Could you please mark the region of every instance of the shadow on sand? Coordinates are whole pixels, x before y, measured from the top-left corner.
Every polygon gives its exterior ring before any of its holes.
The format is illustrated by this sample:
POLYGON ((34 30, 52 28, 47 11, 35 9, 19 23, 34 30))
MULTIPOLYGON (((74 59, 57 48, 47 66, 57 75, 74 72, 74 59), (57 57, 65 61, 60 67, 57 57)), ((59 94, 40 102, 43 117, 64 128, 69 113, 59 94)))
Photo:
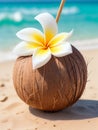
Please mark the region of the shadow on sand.
POLYGON ((85 119, 94 118, 98 117, 98 101, 96 100, 79 100, 78 102, 73 105, 73 106, 58 112, 51 113, 49 112, 45 112, 31 108, 30 106, 29 108, 30 112, 34 115, 38 116, 38 117, 50 120, 74 120, 85 119))

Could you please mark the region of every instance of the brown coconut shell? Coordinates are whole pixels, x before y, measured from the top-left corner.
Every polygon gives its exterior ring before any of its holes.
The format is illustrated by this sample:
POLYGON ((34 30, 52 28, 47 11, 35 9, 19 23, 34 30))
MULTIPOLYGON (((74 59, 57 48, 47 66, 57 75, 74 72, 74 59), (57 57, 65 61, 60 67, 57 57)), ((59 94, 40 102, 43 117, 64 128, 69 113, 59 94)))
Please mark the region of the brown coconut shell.
POLYGON ((72 47, 73 49, 73 53, 64 57, 59 58, 53 57, 51 59, 47 64, 40 68, 35 70, 32 69, 32 56, 25 57, 21 57, 17 59, 14 68, 13 79, 15 88, 20 98, 26 103, 32 107, 35 108, 46 111, 57 111, 67 107, 73 104, 79 99, 82 94, 86 84, 87 80, 87 67, 85 61, 83 57, 80 53, 76 48, 72 47))

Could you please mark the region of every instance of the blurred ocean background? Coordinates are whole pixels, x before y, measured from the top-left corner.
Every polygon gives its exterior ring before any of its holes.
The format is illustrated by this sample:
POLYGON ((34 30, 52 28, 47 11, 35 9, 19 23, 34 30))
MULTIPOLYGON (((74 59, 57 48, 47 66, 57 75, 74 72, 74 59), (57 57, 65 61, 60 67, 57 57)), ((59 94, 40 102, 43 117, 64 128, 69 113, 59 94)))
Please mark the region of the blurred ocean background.
MULTIPOLYGON (((16 36, 16 32, 24 28, 29 27, 34 27, 42 30, 41 26, 40 25, 37 21, 34 20, 34 17, 40 13, 44 12, 48 12, 52 14, 55 18, 57 13, 60 2, 56 2, 15 2, 9 3, 11 2, 6 2, 0 3, 0 62, 5 60, 9 60, 15 57, 11 54, 13 47, 21 41, 16 36)), ((74 32, 72 37, 70 40, 71 43, 75 46, 80 49, 89 49, 98 48, 98 4, 96 1, 95 3, 91 2, 69 2, 67 3, 66 3, 61 16, 58 24, 59 30, 59 32, 68 32, 72 30, 73 28, 74 32)))

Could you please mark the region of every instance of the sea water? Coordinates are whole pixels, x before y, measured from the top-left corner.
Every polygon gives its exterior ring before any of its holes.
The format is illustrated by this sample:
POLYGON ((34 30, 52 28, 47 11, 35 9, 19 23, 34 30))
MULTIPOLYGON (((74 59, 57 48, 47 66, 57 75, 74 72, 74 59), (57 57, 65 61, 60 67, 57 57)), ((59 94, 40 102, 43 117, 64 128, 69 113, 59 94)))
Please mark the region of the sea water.
MULTIPOLYGON (((9 55, 15 45, 16 45, 22 40, 19 40, 16 36, 16 32, 24 28, 29 27, 34 27, 39 29, 42 30, 42 28, 38 22, 33 18, 40 13, 47 12, 51 13, 55 18, 56 16, 60 2, 52 2, 48 3, 42 2, 22 3, 18 2, 20 3, 13 2, 15 3, 0 3, 0 61, 13 58, 12 57, 12 55, 9 55), (4 57, 5 55, 5 59, 4 57)), ((58 24, 59 32, 68 32, 72 30, 73 28, 74 32, 71 39, 70 40, 71 44, 75 45, 83 49, 95 48, 98 47, 98 3, 86 3, 80 2, 82 3, 66 3, 64 7, 60 18, 58 24)))

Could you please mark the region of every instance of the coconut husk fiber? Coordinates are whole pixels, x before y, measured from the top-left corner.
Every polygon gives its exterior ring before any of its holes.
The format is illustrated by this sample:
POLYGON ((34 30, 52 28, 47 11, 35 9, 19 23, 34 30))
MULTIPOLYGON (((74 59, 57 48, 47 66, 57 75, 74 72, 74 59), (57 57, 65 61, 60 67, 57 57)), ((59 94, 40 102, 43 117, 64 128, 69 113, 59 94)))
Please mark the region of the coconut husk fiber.
POLYGON ((49 62, 47 64, 40 68, 35 70, 32 69, 32 56, 25 57, 21 57, 17 59, 14 67, 14 71, 13 76, 14 86, 19 97, 26 103, 32 107, 38 109, 45 111, 57 111, 69 107, 67 106, 71 106, 73 104, 79 99, 83 92, 87 81, 87 67, 84 59, 80 52, 74 47, 72 47, 73 51, 73 53, 64 57, 58 58, 57 58, 53 56, 49 62))

